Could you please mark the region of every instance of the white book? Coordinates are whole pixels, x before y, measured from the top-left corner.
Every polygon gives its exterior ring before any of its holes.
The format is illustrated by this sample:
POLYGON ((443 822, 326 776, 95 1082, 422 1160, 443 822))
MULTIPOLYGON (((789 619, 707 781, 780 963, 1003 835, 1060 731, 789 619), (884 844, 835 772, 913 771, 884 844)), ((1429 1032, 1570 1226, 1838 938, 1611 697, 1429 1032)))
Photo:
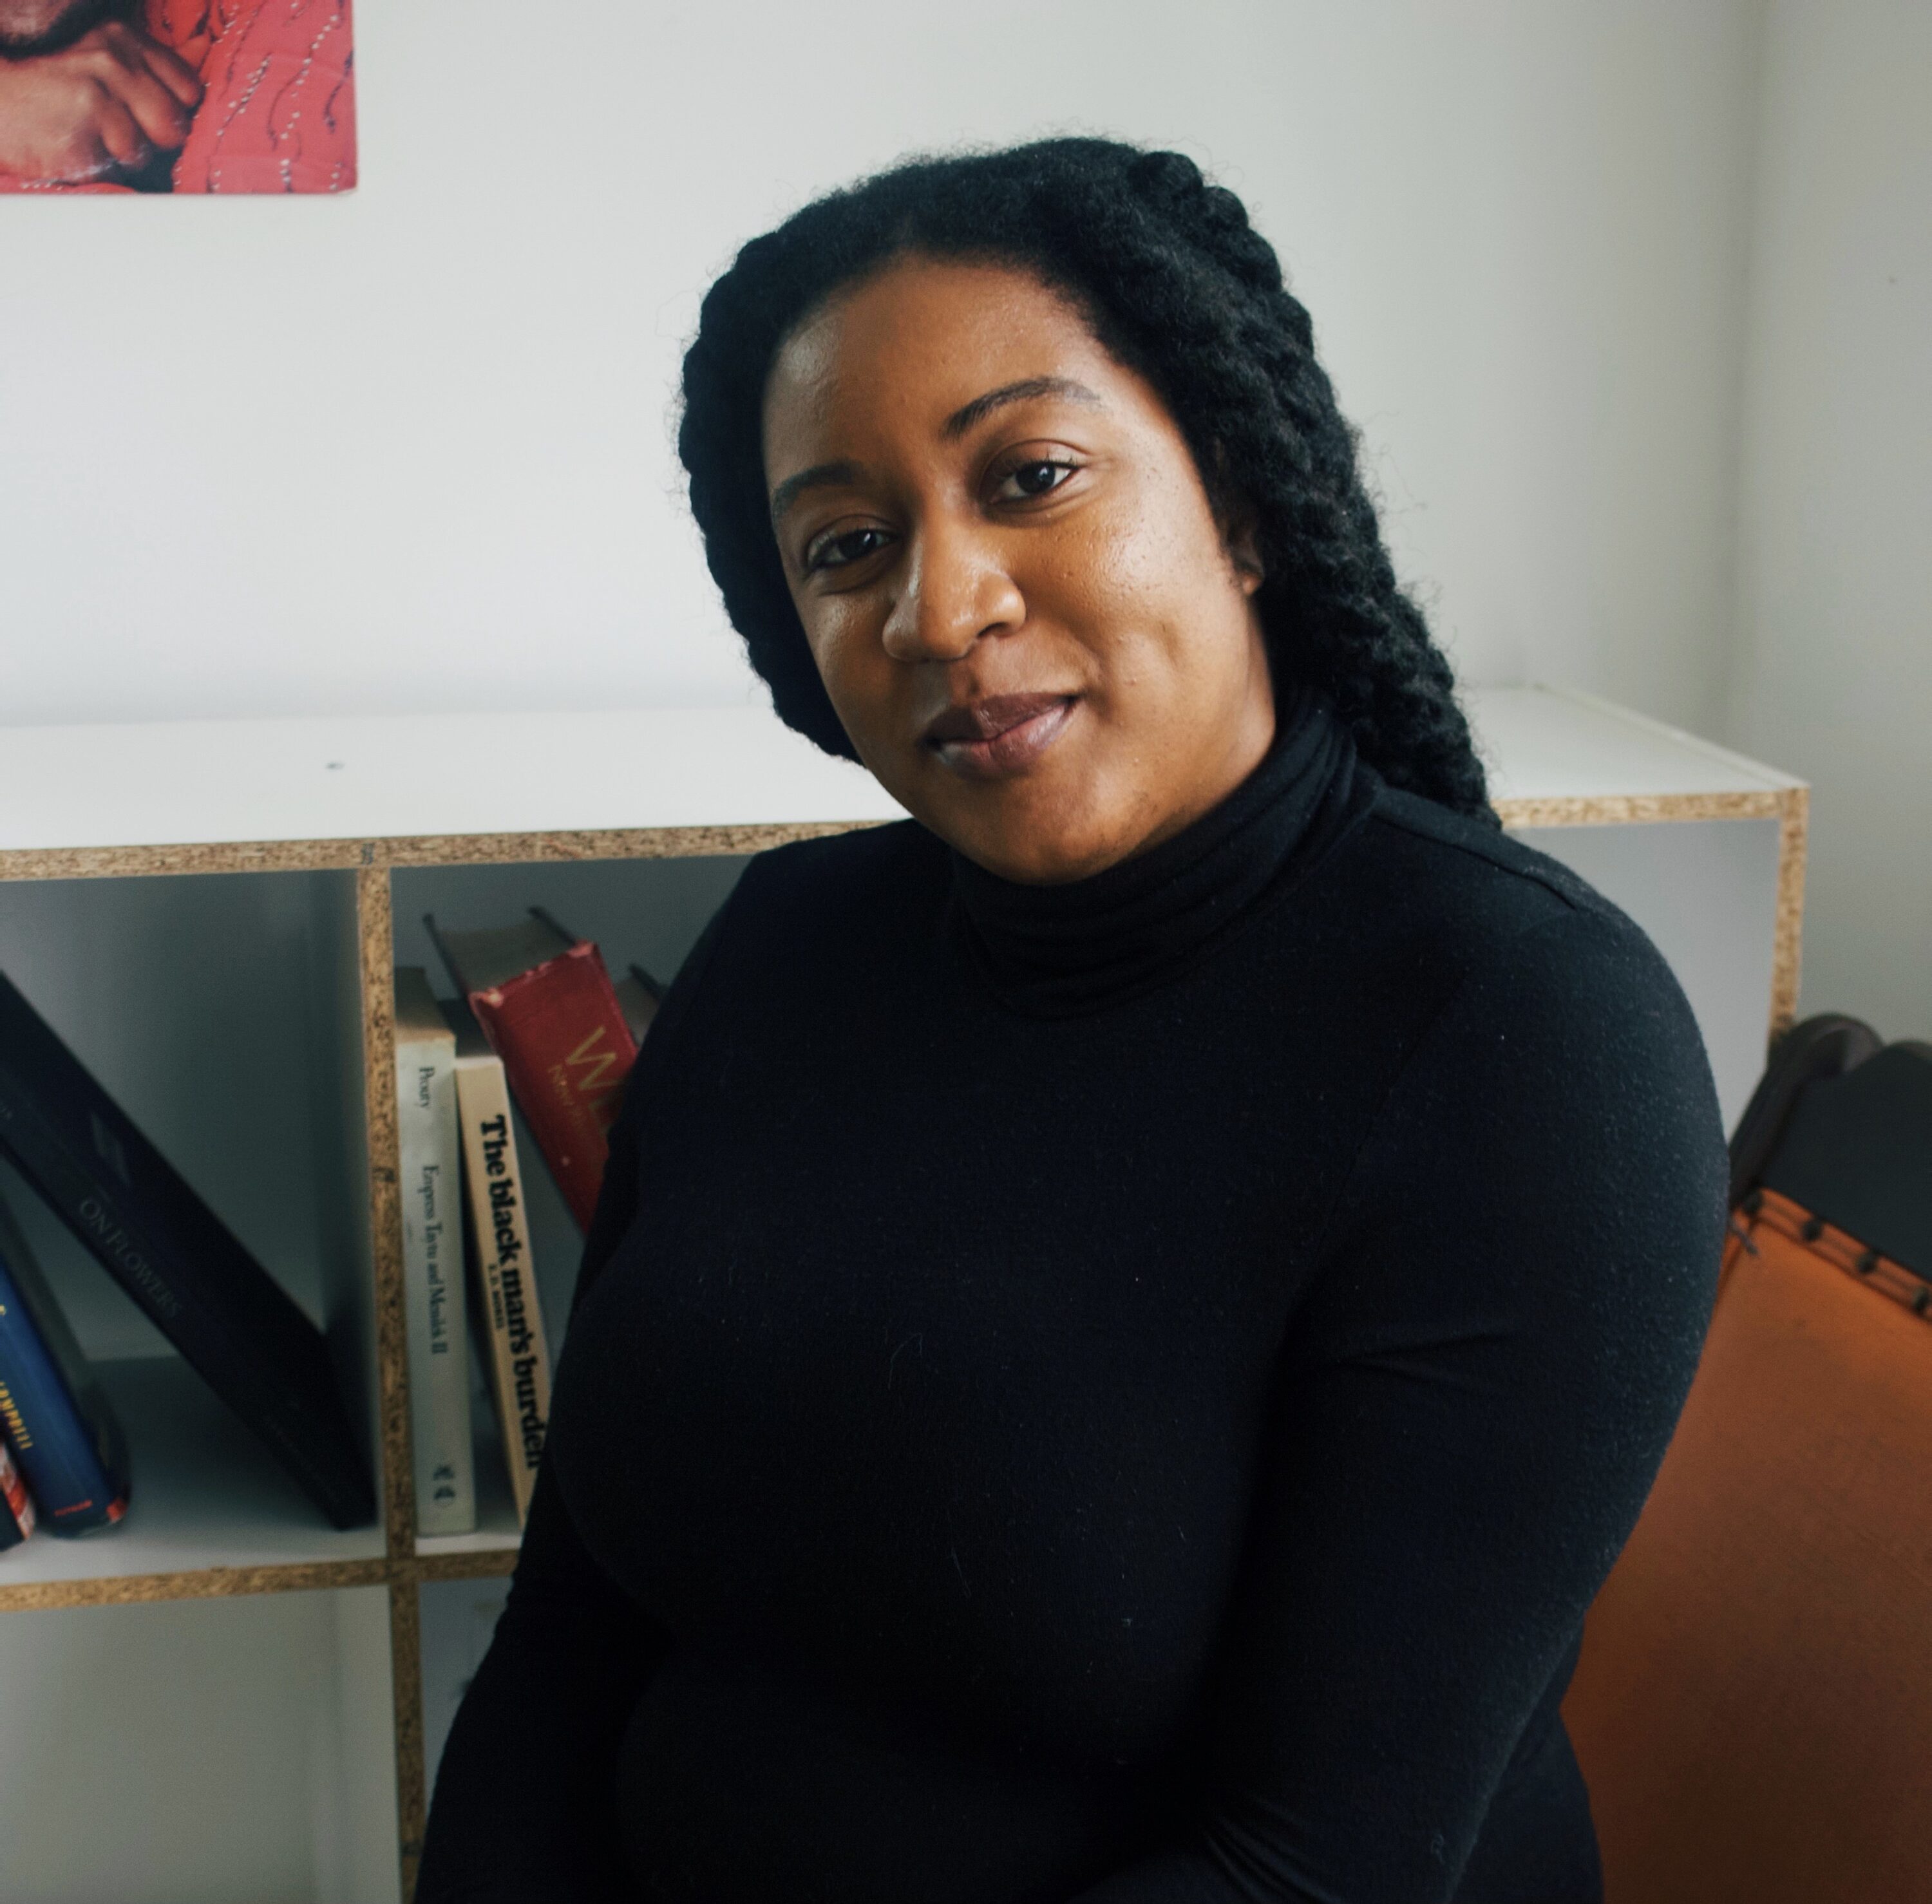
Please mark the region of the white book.
POLYGON ((476 1522, 464 1276, 455 1040, 421 967, 402 967, 395 971, 395 1048, 398 1078, 398 1141, 414 1479, 418 1533, 426 1536, 472 1532, 476 1522))
POLYGON ((505 1068, 465 1007, 446 1006, 456 1035, 457 1085, 465 1191, 473 1254, 479 1341, 520 1525, 526 1521, 550 1414, 550 1366, 524 1201, 524 1182, 505 1068))

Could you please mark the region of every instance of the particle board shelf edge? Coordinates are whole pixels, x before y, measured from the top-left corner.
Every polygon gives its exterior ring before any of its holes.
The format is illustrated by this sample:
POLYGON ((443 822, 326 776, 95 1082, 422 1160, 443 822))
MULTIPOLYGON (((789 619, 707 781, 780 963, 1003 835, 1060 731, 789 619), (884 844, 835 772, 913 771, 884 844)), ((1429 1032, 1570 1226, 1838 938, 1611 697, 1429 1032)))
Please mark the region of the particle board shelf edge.
POLYGON ((369 1558, 32 1582, 0 1586, 0 1613, 57 1608, 142 1603, 385 1585, 391 1582, 392 1564, 380 1556, 369 1558))
POLYGON ((1510 796, 1496 800, 1494 808, 1505 828, 1511 829, 1783 817, 1796 799, 1802 801, 1806 790, 1798 787, 1732 792, 1601 796, 1510 796))
POLYGON ((506 1577, 514 1572, 520 1549, 512 1546, 391 1561, 383 1557, 245 1567, 194 1569, 142 1574, 26 1582, 0 1586, 0 1614, 65 1608, 216 1599, 374 1586, 407 1588, 438 1582, 506 1577))
POLYGON ((359 1559, 237 1567, 196 1569, 133 1575, 25 1582, 0 1586, 0 1614, 56 1609, 226 1598, 365 1587, 412 1588, 436 1582, 506 1577, 514 1571, 520 1549, 511 1546, 393 1561, 380 1556, 359 1559))
MULTIPOLYGON (((0 882, 254 872, 386 870, 400 868, 745 855, 798 841, 829 837, 890 822, 860 819, 753 824, 305 841, 163 844, 0 850, 0 882)), ((1508 828, 1780 817, 1803 787, 1744 791, 1598 796, 1506 796, 1496 802, 1496 811, 1508 828)))
POLYGON ((744 855, 797 841, 830 836, 890 822, 858 819, 645 828, 310 840, 135 844, 0 850, 0 881, 160 876, 216 873, 387 870, 392 868, 744 855))
POLYGON ((418 1557, 404 1566, 409 1577, 418 1585, 446 1582, 506 1577, 514 1572, 520 1552, 520 1546, 510 1546, 418 1557))

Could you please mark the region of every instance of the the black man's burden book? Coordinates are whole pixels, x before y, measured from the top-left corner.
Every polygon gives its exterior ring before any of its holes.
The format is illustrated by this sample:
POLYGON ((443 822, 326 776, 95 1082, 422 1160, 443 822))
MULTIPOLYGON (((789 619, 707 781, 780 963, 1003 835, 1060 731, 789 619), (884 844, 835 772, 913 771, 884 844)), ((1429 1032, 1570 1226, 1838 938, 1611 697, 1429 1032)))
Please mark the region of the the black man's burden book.
POLYGON ((320 1330, 124 1114, 10 982, 0 976, 0 1149, 222 1399, 255 1431, 334 1526, 364 1525, 374 1517, 374 1496, 320 1330))
POLYGON ((457 1093, 473 1282, 470 1291, 480 1348, 501 1433, 504 1456, 520 1524, 526 1522, 545 1436, 550 1405, 550 1363, 524 1204, 524 1183, 504 1063, 490 1048, 468 1009, 454 1003, 444 1006, 456 1036, 457 1093))

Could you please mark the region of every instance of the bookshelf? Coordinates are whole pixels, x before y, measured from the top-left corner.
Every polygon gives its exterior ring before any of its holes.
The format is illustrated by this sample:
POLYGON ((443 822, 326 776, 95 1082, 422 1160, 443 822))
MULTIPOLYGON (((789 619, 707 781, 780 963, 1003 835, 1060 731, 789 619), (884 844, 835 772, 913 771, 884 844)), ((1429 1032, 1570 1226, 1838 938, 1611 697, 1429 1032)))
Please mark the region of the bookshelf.
MULTIPOLYGON (((897 818, 898 808, 860 769, 826 758, 758 709, 402 717, 11 730, 0 750, 0 961, 215 1207, 324 1325, 380 1485, 380 1522, 345 1534, 326 1528, 242 1427, 117 1299, 69 1266, 62 1293, 122 1412, 136 1454, 135 1501, 123 1528, 92 1541, 34 1540, 0 1558, 0 1612, 31 1615, 164 1601, 254 1601, 278 1594, 340 1597, 337 1625, 368 1629, 386 1675, 386 1732, 393 1741, 393 1814, 349 1777, 350 1830, 396 1830, 395 1883, 409 1894, 428 1791, 423 1663, 461 1653, 424 1637, 424 1609, 454 1582, 501 1581, 517 1551, 506 1489, 484 1459, 477 1534, 419 1540, 414 1531, 393 1095, 392 967, 432 963, 419 917, 484 924, 542 903, 613 952, 668 974, 750 854, 778 843, 897 818), (386 1622, 370 1629, 370 1591, 386 1606, 386 1622)), ((1653 933, 1693 996, 1732 1117, 1761 1060, 1766 1025, 1789 1021, 1796 1001, 1807 791, 1799 781, 1690 736, 1582 695, 1528 687, 1474 691, 1470 703, 1504 822, 1591 876, 1653 933)), ((560 1203, 532 1209, 545 1310, 559 1339, 574 1241, 560 1203)), ((66 1246, 37 1218, 32 1239, 52 1259, 66 1246)))

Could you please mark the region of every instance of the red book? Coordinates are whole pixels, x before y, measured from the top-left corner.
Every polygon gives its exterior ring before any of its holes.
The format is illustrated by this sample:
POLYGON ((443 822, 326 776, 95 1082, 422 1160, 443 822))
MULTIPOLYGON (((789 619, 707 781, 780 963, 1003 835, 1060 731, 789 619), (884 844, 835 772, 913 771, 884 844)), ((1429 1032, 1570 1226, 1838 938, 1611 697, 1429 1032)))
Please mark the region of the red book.
POLYGON ((566 934, 547 915, 535 911, 529 924, 498 930, 440 932, 430 920, 431 931, 455 982, 466 995, 486 1039, 503 1063, 507 1082, 539 1150, 580 1227, 589 1228, 608 1156, 608 1137, 638 1045, 596 945, 566 934))

